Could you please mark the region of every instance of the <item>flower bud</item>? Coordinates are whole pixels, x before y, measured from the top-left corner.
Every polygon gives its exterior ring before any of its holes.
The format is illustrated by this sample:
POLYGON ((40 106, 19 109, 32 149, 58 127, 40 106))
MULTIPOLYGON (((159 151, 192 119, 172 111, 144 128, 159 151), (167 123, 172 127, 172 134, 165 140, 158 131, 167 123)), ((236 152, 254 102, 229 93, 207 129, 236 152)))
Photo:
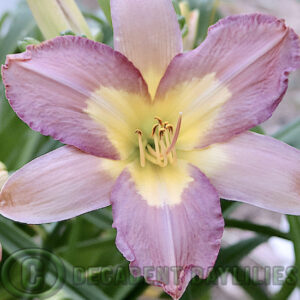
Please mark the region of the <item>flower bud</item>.
POLYGON ((33 38, 29 37, 25 37, 22 41, 18 41, 18 47, 21 52, 22 52, 26 51, 26 47, 29 45, 36 45, 40 43, 41 42, 33 38))
POLYGON ((199 19, 199 10, 190 10, 189 4, 184 1, 179 3, 180 10, 183 17, 185 18, 188 29, 188 33, 183 37, 183 44, 184 50, 191 50, 194 48, 196 40, 198 27, 199 19))

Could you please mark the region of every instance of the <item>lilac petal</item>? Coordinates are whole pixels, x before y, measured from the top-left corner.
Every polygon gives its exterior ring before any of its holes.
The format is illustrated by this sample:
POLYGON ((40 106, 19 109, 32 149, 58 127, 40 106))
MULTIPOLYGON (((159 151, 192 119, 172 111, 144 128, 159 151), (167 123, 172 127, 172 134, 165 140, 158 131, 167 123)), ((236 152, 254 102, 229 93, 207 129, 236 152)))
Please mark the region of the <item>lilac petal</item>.
POLYGON ((221 197, 231 200, 235 200, 244 202, 280 213, 300 215, 300 151, 282 142, 270 137, 248 132, 235 137, 226 143, 215 144, 205 149, 196 151, 190 155, 190 162, 198 166, 206 175, 217 190, 221 197))
POLYGON ((16 172, 11 176, 1 190, 0 199, 0 213, 6 217, 21 222, 32 224, 38 224, 58 221, 71 218, 84 213, 110 205, 109 196, 115 179, 111 174, 109 166, 110 160, 97 157, 80 151, 70 146, 65 146, 32 161, 16 172))
POLYGON ((71 36, 65 36, 56 38, 36 46, 29 46, 24 53, 7 56, 6 65, 2 67, 2 71, 7 97, 12 107, 21 119, 33 129, 45 135, 50 135, 55 139, 78 148, 83 151, 99 156, 115 159, 120 158, 120 154, 111 140, 118 140, 116 136, 117 132, 112 131, 116 124, 122 124, 118 127, 125 127, 126 122, 124 114, 124 107, 135 107, 136 101, 141 102, 148 97, 147 87, 138 70, 121 54, 116 52, 107 46, 84 38, 71 36), (116 102, 116 98, 121 100, 116 102))
POLYGON ((171 0, 146 0, 142 1, 138 0, 111 0, 111 11, 114 30, 114 48, 122 53, 140 70, 148 85, 151 96, 154 96, 159 82, 173 57, 182 51, 182 41, 181 34, 176 15, 171 0))
POLYGON ((300 67, 300 44, 298 36, 280 20, 270 16, 255 14, 251 15, 233 16, 222 20, 210 28, 207 38, 197 49, 174 58, 160 84, 157 94, 157 100, 166 101, 171 114, 178 115, 179 110, 183 112, 183 124, 182 131, 186 133, 179 141, 181 148, 187 150, 204 147, 213 143, 225 141, 234 136, 259 124, 269 118, 285 94, 288 84, 288 73, 300 67))
MULTIPOLYGON (((221 212, 218 194, 205 176, 196 167, 185 165, 186 169, 179 166, 177 172, 185 172, 182 170, 188 170, 187 176, 191 179, 189 184, 180 192, 181 202, 173 205, 167 190, 168 178, 163 178, 161 173, 153 174, 158 176, 156 180, 160 182, 160 189, 156 189, 156 185, 151 183, 152 179, 144 182, 143 187, 145 191, 155 189, 153 193, 157 199, 166 200, 153 206, 152 199, 143 198, 144 191, 135 183, 129 169, 123 171, 112 190, 111 198, 114 221, 113 225, 117 230, 116 245, 130 263, 131 270, 134 276, 143 275, 148 282, 160 286, 175 299, 179 299, 183 293, 191 278, 197 274, 204 278, 208 275, 209 270, 214 264, 219 251, 224 224, 221 212), (160 276, 161 270, 164 275, 160 276), (178 275, 177 281, 175 275, 178 275)), ((178 183, 174 180, 172 189, 176 190, 178 183)))

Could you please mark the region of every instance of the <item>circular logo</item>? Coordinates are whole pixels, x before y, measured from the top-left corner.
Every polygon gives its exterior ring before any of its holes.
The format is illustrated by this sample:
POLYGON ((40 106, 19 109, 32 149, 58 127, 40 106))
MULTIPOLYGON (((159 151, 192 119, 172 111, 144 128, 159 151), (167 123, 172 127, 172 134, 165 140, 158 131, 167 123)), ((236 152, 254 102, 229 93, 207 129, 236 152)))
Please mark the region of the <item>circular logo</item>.
POLYGON ((8 257, 3 263, 1 270, 1 281, 4 288, 12 295, 16 297, 23 297, 27 296, 32 297, 37 297, 45 299, 54 295, 61 289, 65 275, 65 271, 63 263, 57 256, 46 250, 38 248, 32 248, 30 249, 18 250, 8 257))

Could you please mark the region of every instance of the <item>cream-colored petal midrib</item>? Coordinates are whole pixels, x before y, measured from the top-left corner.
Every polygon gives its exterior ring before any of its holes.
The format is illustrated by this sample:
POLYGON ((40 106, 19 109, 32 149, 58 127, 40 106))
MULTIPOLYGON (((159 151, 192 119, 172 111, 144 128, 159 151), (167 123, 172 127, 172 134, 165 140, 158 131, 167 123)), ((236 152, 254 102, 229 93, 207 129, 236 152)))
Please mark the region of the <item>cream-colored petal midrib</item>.
POLYGON ((168 239, 167 237, 168 243, 168 249, 170 260, 170 267, 179 267, 177 264, 176 255, 175 251, 176 251, 175 247, 174 238, 173 228, 172 227, 170 213, 170 207, 166 204, 164 204, 162 208, 164 212, 164 216, 168 233, 168 239))
MULTIPOLYGON (((186 110, 186 112, 189 112, 195 110, 199 105, 203 105, 203 101, 204 101, 208 99, 221 90, 229 82, 250 66, 267 53, 278 44, 285 38, 288 32, 287 29, 284 34, 270 42, 256 53, 246 60, 244 64, 237 68, 235 65, 232 69, 231 67, 232 72, 227 72, 228 75, 223 77, 224 78, 219 78, 219 79, 214 86, 209 89, 192 103, 186 110)), ((206 111, 207 114, 210 111, 206 111)), ((202 116, 205 116, 205 112, 204 115, 202 116)))

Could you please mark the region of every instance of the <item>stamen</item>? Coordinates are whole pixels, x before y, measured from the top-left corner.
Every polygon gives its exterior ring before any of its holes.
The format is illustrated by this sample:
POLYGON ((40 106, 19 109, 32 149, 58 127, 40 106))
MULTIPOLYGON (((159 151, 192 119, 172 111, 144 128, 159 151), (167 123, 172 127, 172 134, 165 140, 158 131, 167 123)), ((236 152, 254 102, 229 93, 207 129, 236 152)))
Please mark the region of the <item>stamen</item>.
POLYGON ((164 143, 162 139, 160 141, 161 151, 162 149, 162 154, 164 159, 164 163, 163 166, 166 166, 168 162, 166 151, 166 148, 164 143))
MULTIPOLYGON (((165 136, 166 148, 168 149, 170 146, 170 139, 168 130, 165 131, 165 136)), ((170 163, 173 163, 173 158, 171 153, 167 154, 168 160, 169 158, 170 163)))
POLYGON ((157 153, 156 152, 151 146, 152 145, 147 144, 147 147, 146 145, 148 152, 149 150, 149 153, 156 157, 157 157, 157 153))
POLYGON ((160 124, 155 124, 152 129, 152 135, 153 137, 155 133, 157 128, 159 125, 160 124))
POLYGON ((159 164, 161 160, 161 156, 159 150, 159 146, 158 139, 157 135, 154 135, 154 139, 155 149, 157 161, 159 164))
POLYGON ((171 144, 168 148, 166 152, 167 155, 175 146, 179 135, 179 134, 181 126, 182 118, 182 112, 179 113, 179 118, 177 122, 175 133, 173 137, 172 143, 171 144))
MULTIPOLYGON (((172 138, 173 134, 173 125, 169 124, 168 124, 166 128, 169 132, 170 134, 170 138, 172 138)), ((170 152, 172 152, 172 156, 173 162, 175 162, 177 158, 176 151, 176 149, 172 148, 174 149, 170 152)), ((169 148, 169 145, 168 146, 169 148)))
POLYGON ((140 155, 140 163, 143 168, 146 164, 146 160, 158 166, 163 167, 167 166, 169 161, 172 165, 176 160, 176 150, 175 146, 178 139, 181 127, 182 117, 182 113, 179 113, 179 116, 176 127, 175 132, 174 131, 174 127, 166 121, 164 122, 158 117, 153 118, 159 122, 152 127, 152 142, 147 140, 147 139, 143 141, 143 133, 140 129, 136 129, 135 133, 138 134, 138 139, 140 155))
POLYGON ((138 134, 139 149, 140 151, 140 163, 142 167, 145 167, 145 153, 142 140, 142 131, 138 129, 134 132, 138 134))
POLYGON ((165 130, 164 128, 163 128, 162 127, 159 131, 159 136, 161 140, 163 136, 164 136, 165 130))
POLYGON ((163 127, 163 123, 161 119, 160 118, 156 116, 156 117, 153 118, 158 121, 161 126, 162 127, 163 127))
POLYGON ((170 124, 169 123, 166 127, 167 130, 172 134, 173 134, 173 126, 170 124))
POLYGON ((159 161, 159 162, 153 157, 146 152, 145 155, 146 159, 153 163, 153 164, 157 165, 161 167, 163 167, 162 163, 159 161))

